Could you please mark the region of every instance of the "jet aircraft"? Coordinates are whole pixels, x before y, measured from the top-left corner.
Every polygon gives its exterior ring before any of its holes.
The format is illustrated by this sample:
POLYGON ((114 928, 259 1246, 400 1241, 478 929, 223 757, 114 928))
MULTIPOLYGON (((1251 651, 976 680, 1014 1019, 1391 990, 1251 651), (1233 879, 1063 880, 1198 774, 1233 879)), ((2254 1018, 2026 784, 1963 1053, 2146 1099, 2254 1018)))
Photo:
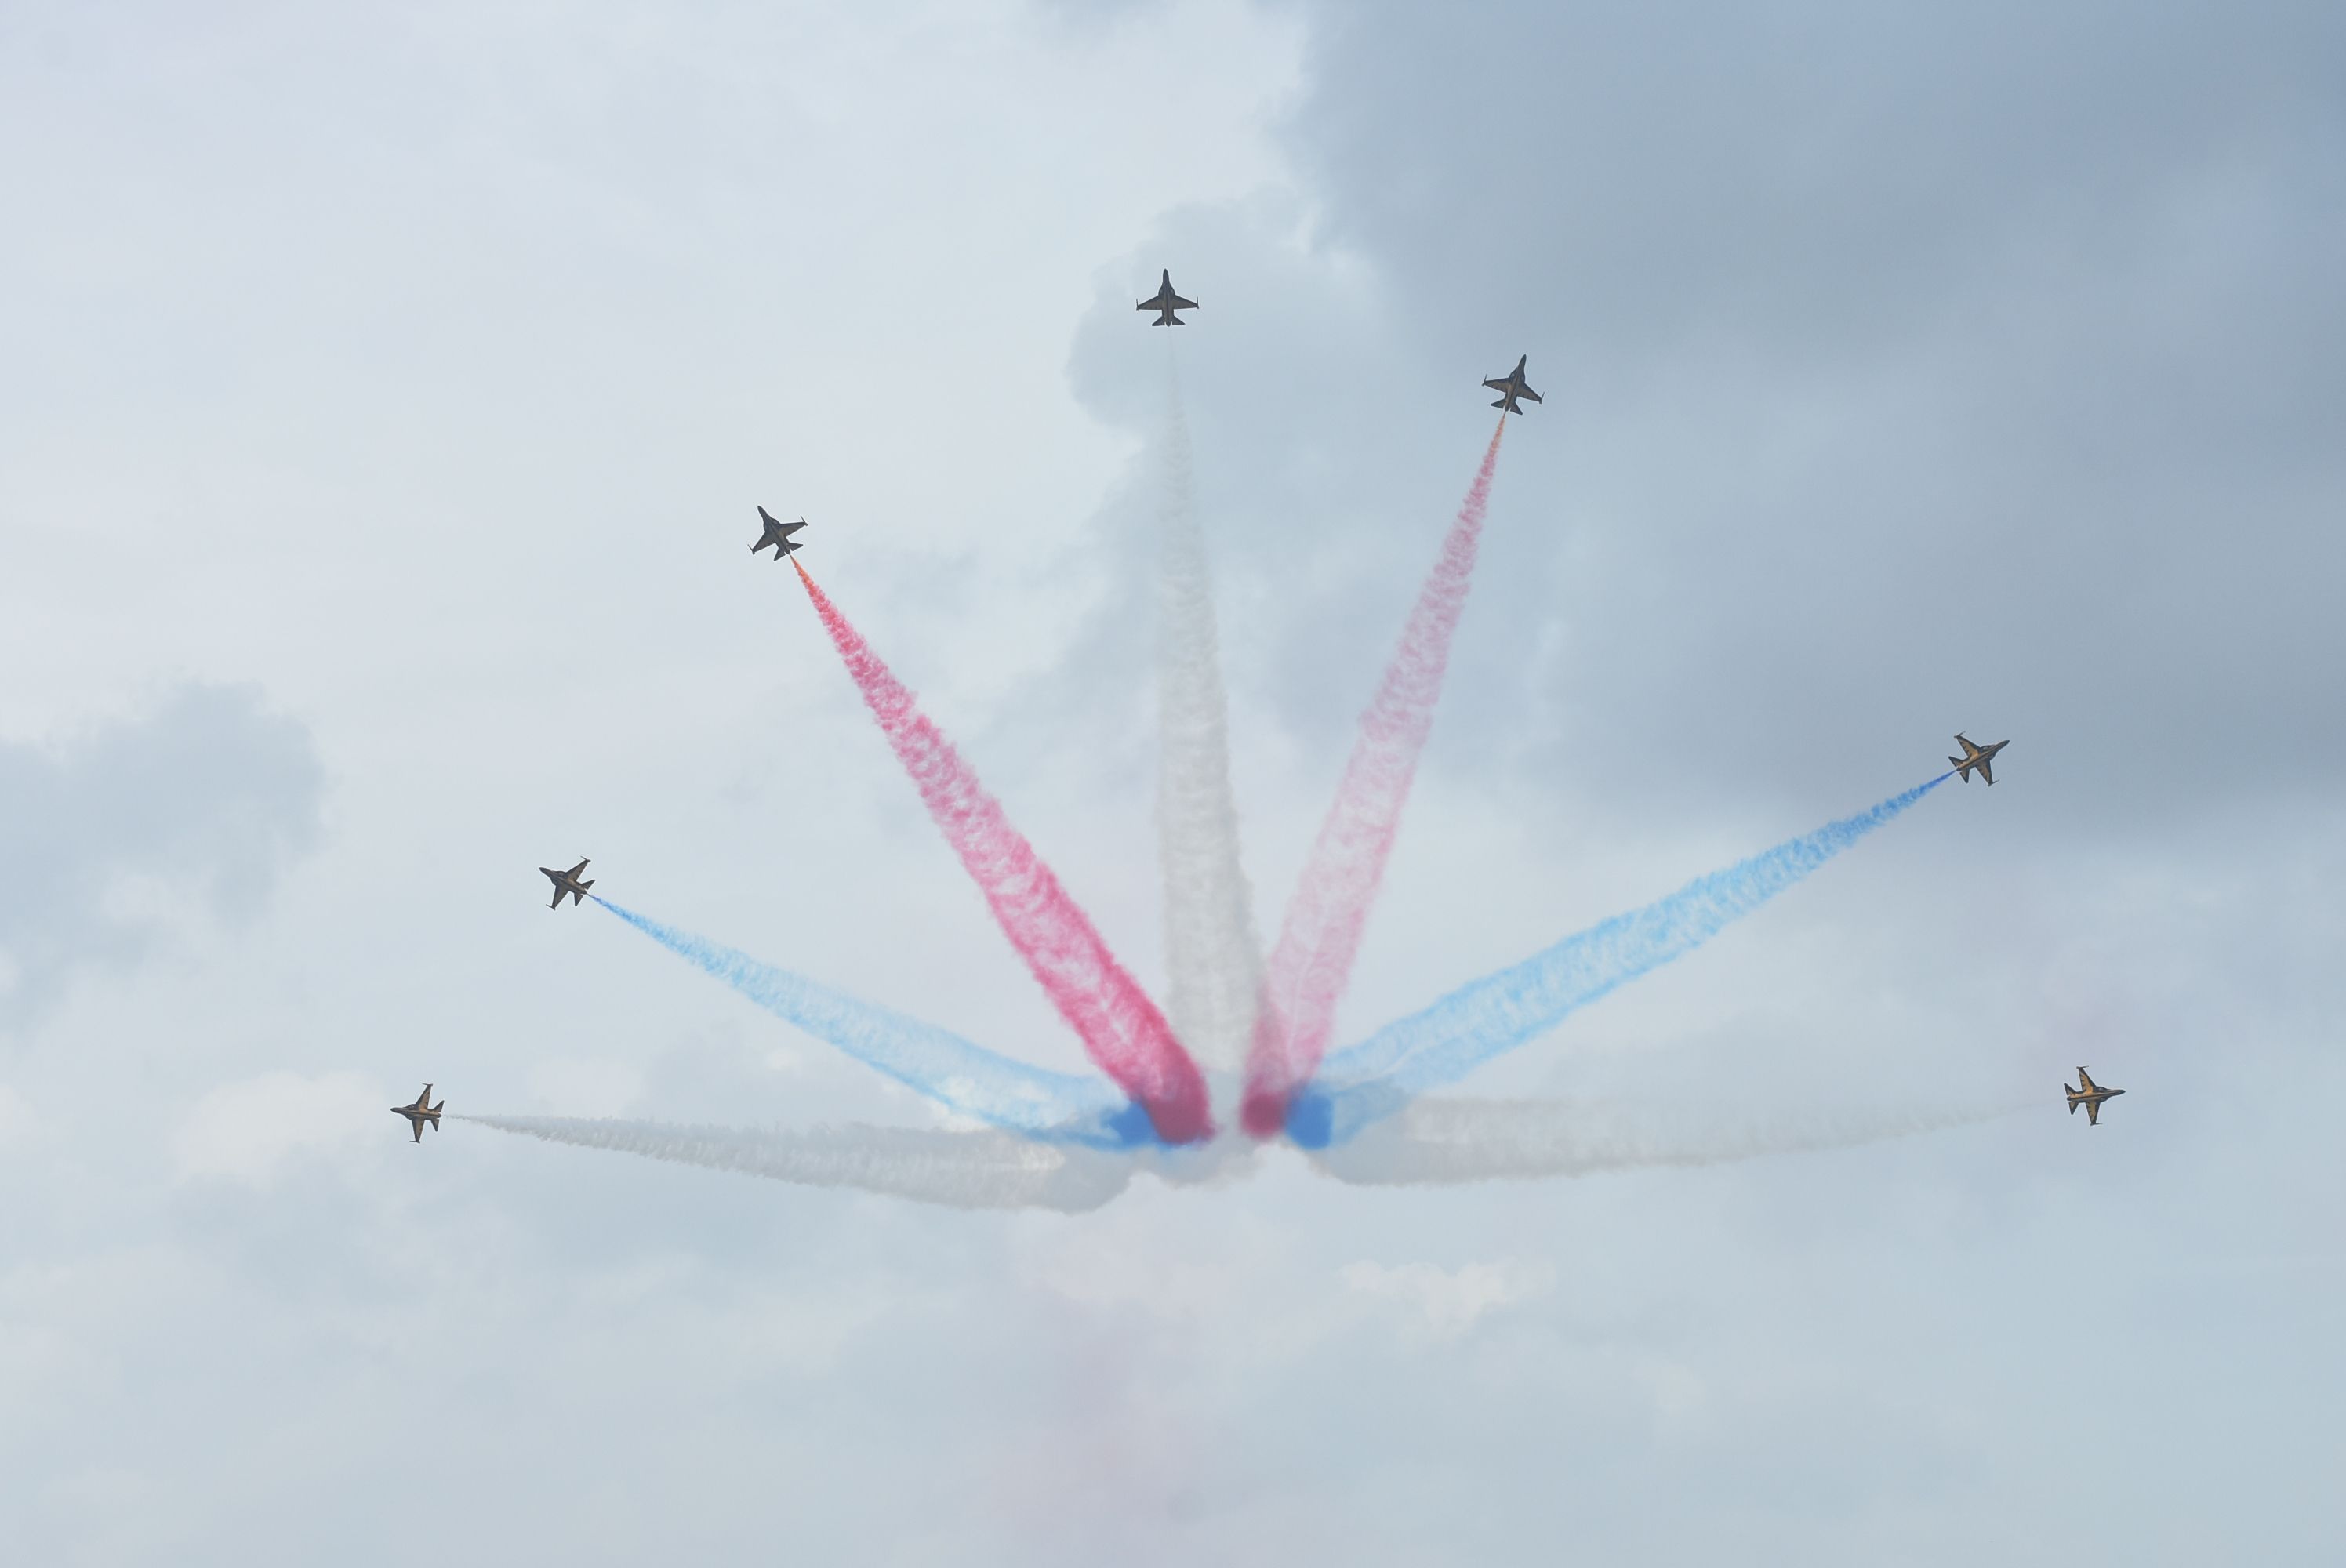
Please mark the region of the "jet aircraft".
POLYGON ((583 859, 566 872, 543 867, 538 870, 553 882, 555 890, 549 908, 558 908, 564 896, 571 896, 575 906, 581 902, 595 882, 591 880, 581 881, 579 876, 588 864, 588 860, 583 859))
POLYGON ((1540 395, 1530 388, 1525 380, 1526 354, 1520 357, 1516 367, 1505 376, 1486 380, 1483 384, 1485 388, 1498 391, 1502 395, 1491 404, 1508 412, 1519 413, 1523 412, 1517 400, 1525 397, 1535 402, 1543 402, 1540 395))
POLYGON ((2064 1090, 2071 1115, 2081 1104, 2088 1110, 2089 1125, 2097 1125, 2099 1107, 2106 1100, 2126 1094, 2123 1089, 2107 1088, 2097 1085, 2091 1078, 2085 1067, 2077 1067, 2079 1087, 2072 1089, 2065 1084, 2064 1090))
POLYGON ((2008 740, 1994 742, 1984 747, 1977 746, 1959 732, 1955 737, 1964 754, 1962 758, 1950 757, 1948 760, 1964 782, 1967 782, 1974 767, 1991 788, 1994 782, 1991 767, 1993 758, 2009 744, 2008 740))
POLYGON ((438 1105, 431 1104, 432 1084, 427 1083, 414 1104, 390 1107, 393 1112, 409 1119, 413 1135, 413 1142, 420 1143, 426 1121, 436 1130, 440 1125, 440 1115, 444 1105, 444 1099, 438 1105))
POLYGON ((755 554, 770 545, 775 548, 777 563, 783 561, 789 554, 804 547, 802 542, 792 542, 790 536, 807 526, 804 517, 794 523, 786 524, 774 517, 760 504, 757 509, 762 524, 762 536, 749 548, 755 554))
POLYGON ((1160 288, 1155 297, 1137 302, 1136 310, 1155 311, 1160 312, 1151 326, 1187 325, 1175 312, 1181 310, 1199 308, 1196 301, 1180 297, 1170 284, 1169 269, 1162 270, 1160 288))

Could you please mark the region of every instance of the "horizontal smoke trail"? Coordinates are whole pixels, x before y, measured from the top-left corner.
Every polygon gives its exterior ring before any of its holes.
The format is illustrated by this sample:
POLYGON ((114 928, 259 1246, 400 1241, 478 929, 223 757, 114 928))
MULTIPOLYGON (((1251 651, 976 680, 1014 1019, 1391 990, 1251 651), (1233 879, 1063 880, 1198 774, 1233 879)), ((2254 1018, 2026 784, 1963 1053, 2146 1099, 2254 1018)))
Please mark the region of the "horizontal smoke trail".
POLYGON ((1168 365, 1165 485, 1159 533, 1158 722, 1159 744, 1158 820, 1168 970, 1167 1013, 1177 1035, 1208 1071, 1233 1075, 1241 1066, 1260 993, 1262 957, 1243 864, 1229 759, 1228 715, 1204 539, 1194 513, 1190 450, 1178 392, 1168 365))
POLYGON ((1657 902, 1583 931, 1511 967, 1456 990, 1420 1013, 1390 1024, 1368 1040, 1330 1057, 1319 1079, 1295 1097, 1288 1120, 1289 1134, 1302 1146, 1318 1148, 1346 1140, 1429 1089, 1457 1081, 1480 1064, 1545 1032, 1573 1011, 1690 950, 1803 879, 1875 829, 1893 820, 1953 775, 1943 774, 1883 802, 1696 881, 1657 902))
POLYGON ((890 1128, 863 1125, 775 1131, 621 1120, 533 1117, 453 1116, 449 1119, 563 1144, 611 1150, 808 1186, 856 1189, 966 1209, 1043 1208, 1075 1214, 1098 1208, 1122 1192, 1133 1169, 1131 1162, 1076 1150, 1048 1147, 1002 1133, 890 1128))
POLYGON ((1449 1185, 1503 1179, 1538 1179, 1637 1167, 1707 1166, 1790 1153, 1839 1149, 1982 1123, 2037 1105, 2040 1101, 1937 1109, 1822 1108, 1754 1120, 1705 1125, 1682 1118, 1634 1120, 1617 1106, 1591 1104, 1430 1098, 1414 1101, 1391 1120, 1313 1158, 1328 1175, 1353 1185, 1449 1185))
POLYGON ((759 1005, 946 1107, 1030 1137, 1121 1149, 1151 1137, 1146 1119, 1109 1084, 1089 1076, 1055 1073, 996 1054, 942 1029, 879 1007, 590 894, 592 901, 759 1005))
POLYGON ((1433 718, 1454 636, 1470 588, 1494 467, 1506 425, 1503 413, 1473 483, 1406 624, 1399 647, 1361 724, 1356 745, 1291 901, 1271 958, 1249 1055, 1243 1116, 1245 1127, 1258 1137, 1272 1136, 1288 1122, 1290 1099, 1312 1078, 1325 1050, 1433 718))
POLYGON ((1158 1137, 1173 1145, 1204 1140, 1213 1130, 1205 1080, 1156 1005, 1114 957, 1090 921, 903 685, 800 565, 798 574, 852 676, 933 818, 986 899, 999 925, 1097 1065, 1145 1109, 1158 1137))

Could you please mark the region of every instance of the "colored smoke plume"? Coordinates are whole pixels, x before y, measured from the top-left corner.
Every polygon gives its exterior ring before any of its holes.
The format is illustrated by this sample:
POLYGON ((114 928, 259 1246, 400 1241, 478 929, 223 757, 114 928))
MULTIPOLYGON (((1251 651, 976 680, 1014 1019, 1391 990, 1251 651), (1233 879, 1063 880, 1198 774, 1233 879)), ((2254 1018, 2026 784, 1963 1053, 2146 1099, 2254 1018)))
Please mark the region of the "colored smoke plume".
POLYGON ((948 1108, 1033 1138, 1118 1148, 1152 1136, 1144 1117, 1109 1084, 1090 1076, 1056 1073, 996 1054, 943 1029, 870 1003, 590 894, 591 901, 766 1010, 948 1108))
POLYGON ((1688 952, 1906 810, 1953 775, 1944 774, 1868 809, 1692 882, 1666 898, 1576 933, 1507 969, 1462 987, 1417 1013, 1388 1025, 1368 1040, 1328 1058, 1318 1079, 1292 1100, 1288 1117, 1289 1135, 1307 1148, 1343 1142, 1432 1088, 1455 1082, 1484 1063, 1544 1033, 1574 1011, 1659 965, 1688 952))
POLYGON ((452 1119, 556 1143, 615 1151, 813 1186, 845 1187, 967 1209, 1042 1208, 1074 1213, 1098 1208, 1119 1194, 1130 1179, 1133 1162, 1080 1150, 1043 1145, 1010 1134, 852 1125, 783 1131, 604 1119, 452 1115, 452 1119))
POLYGON ((793 558, 805 588, 853 679, 933 819, 985 898, 999 925, 1096 1064, 1145 1109, 1159 1138, 1174 1144, 1204 1140, 1213 1131, 1206 1082, 1158 1008, 1110 952, 1096 928, 903 685, 793 558))
POLYGON ((1290 1096, 1311 1078, 1324 1053, 1432 723, 1454 634, 1470 588, 1492 480, 1506 423, 1503 414, 1471 486, 1405 626, 1400 644, 1360 725, 1357 742, 1290 902, 1269 965, 1247 1064, 1243 1125, 1257 1136, 1272 1136, 1287 1121, 1290 1096))
POLYGON ((1194 513, 1191 453, 1177 382, 1168 369, 1162 508, 1159 522, 1158 709, 1159 744, 1158 820, 1168 972, 1167 1011, 1177 1035, 1207 1070, 1236 1074, 1253 1025, 1261 982, 1261 952, 1241 857, 1238 814, 1231 780, 1226 692, 1222 677, 1205 542, 1194 513))
POLYGON ((1939 1108, 1814 1107, 1727 1121, 1676 1111, 1634 1114, 1615 1104, 1433 1098, 1419 1099, 1350 1142, 1315 1154, 1314 1162, 1335 1179, 1362 1186, 1448 1185, 1502 1179, 1542 1179, 1638 1167, 1708 1166, 1783 1154, 1838 1149, 1982 1123, 2043 1104, 2037 1101, 1939 1108))

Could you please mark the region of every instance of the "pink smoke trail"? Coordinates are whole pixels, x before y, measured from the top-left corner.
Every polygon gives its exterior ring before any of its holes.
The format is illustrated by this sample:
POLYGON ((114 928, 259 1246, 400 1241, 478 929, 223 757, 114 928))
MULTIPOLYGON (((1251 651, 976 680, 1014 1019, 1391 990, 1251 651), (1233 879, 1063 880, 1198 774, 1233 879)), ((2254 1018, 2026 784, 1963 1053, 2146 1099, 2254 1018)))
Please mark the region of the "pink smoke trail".
POLYGON ((1249 1133, 1265 1138, 1281 1131, 1291 1095, 1311 1078, 1324 1053, 1433 717, 1454 636, 1469 591, 1492 479, 1506 423, 1503 414, 1464 503, 1404 627, 1401 643, 1362 722, 1355 747, 1290 906, 1269 964, 1250 1045, 1241 1119, 1249 1133))
POLYGON ((1159 1138, 1175 1145, 1204 1140, 1213 1132, 1205 1079, 1155 1004, 1111 954, 1092 923, 933 722, 919 711, 914 698, 800 565, 798 574, 846 667, 938 826, 986 899, 997 922, 1096 1064, 1145 1110, 1159 1138))

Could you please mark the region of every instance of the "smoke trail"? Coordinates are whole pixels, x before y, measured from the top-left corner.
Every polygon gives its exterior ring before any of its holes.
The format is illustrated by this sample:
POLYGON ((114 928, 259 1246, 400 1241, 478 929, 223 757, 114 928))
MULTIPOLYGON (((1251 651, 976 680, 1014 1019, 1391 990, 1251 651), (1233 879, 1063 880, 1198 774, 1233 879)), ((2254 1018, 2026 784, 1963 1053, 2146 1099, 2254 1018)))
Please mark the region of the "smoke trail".
POLYGON ((1494 465, 1506 423, 1503 414, 1477 473, 1404 629, 1402 641, 1362 722, 1356 745, 1291 901, 1273 952, 1248 1060, 1243 1125, 1257 1136, 1270 1136, 1287 1122, 1290 1100, 1319 1067, 1433 719, 1453 638, 1470 587, 1494 465))
POLYGON ((946 1107, 1031 1137, 1079 1143, 1105 1148, 1124 1148, 1151 1136, 1145 1118, 1109 1084, 1088 1076, 1055 1073, 998 1055, 942 1029, 854 998, 590 894, 593 901, 765 1009, 946 1107))
POLYGON ((1253 1023, 1261 982, 1260 942, 1253 921, 1250 889, 1243 869, 1229 760, 1227 709, 1204 540, 1194 514, 1190 447, 1178 385, 1168 360, 1163 510, 1160 516, 1158 694, 1159 718, 1158 829, 1168 981, 1167 1010, 1176 1034, 1208 1070, 1236 1073, 1253 1023))
POLYGON ((451 1119, 561 1144, 620 1151, 658 1159, 815 1186, 846 1187, 966 1209, 1046 1208, 1073 1214, 1096 1209, 1117 1196, 1130 1179, 1130 1162, 1071 1149, 1048 1147, 998 1132, 967 1133, 856 1125, 786 1132, 623 1120, 452 1115, 451 1119))
POLYGON ((1446 1185, 1504 1179, 1536 1179, 1637 1167, 1708 1166, 1787 1153, 1838 1149, 1982 1123, 2036 1105, 2039 1101, 1940 1109, 1830 1107, 1744 1122, 1703 1124, 1685 1118, 1635 1119, 1612 1105, 1433 1098, 1413 1102, 1395 1117, 1343 1145, 1314 1155, 1315 1163, 1337 1180, 1365 1186, 1446 1185))
POLYGON ((1300 1145, 1317 1148, 1347 1139, 1428 1089, 1456 1081, 1478 1065, 1551 1028, 1571 1012, 1694 948, 1907 809, 1953 775, 1944 774, 1881 803, 1692 882, 1658 901, 1585 930, 1507 969, 1458 989, 1420 1013, 1390 1024, 1368 1040, 1330 1057, 1320 1078, 1295 1097, 1288 1117, 1288 1132, 1300 1145))
POLYGON ((985 897, 1001 928, 1096 1064, 1144 1108, 1158 1135, 1168 1143, 1187 1143, 1210 1136, 1212 1125, 1205 1081, 1155 1004, 1113 956, 1093 925, 935 726, 920 712, 913 697, 800 565, 798 574, 852 676, 933 818, 985 897))

